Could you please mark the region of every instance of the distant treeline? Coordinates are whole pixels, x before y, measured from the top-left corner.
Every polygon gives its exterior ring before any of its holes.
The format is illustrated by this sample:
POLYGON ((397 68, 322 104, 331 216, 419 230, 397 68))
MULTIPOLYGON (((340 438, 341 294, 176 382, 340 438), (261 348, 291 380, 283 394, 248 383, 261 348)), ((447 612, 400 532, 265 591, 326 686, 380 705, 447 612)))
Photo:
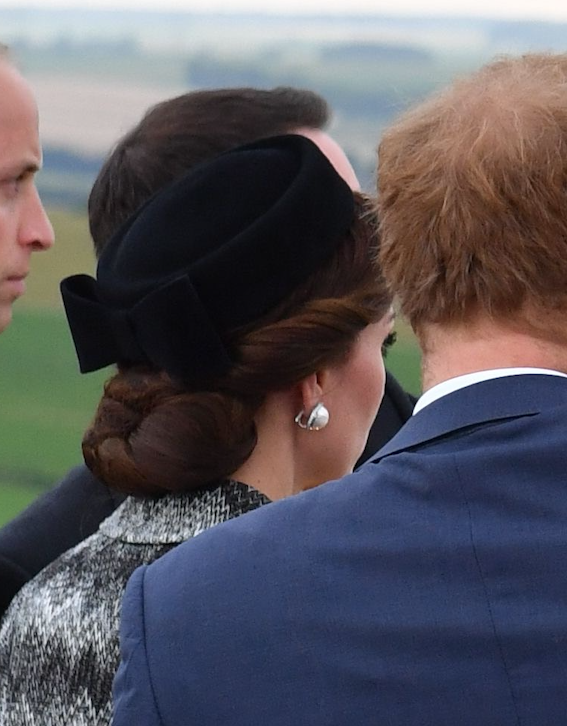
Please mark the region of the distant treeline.
POLYGON ((38 178, 38 188, 45 204, 51 207, 55 206, 69 209, 84 210, 86 205, 86 200, 95 178, 102 164, 103 158, 84 155, 65 149, 44 146, 43 153, 43 169, 38 178))
MULTIPOLYGON (((321 34, 321 27, 356 21, 351 18, 283 18, 264 16, 249 18, 197 14, 78 12, 72 14, 0 9, 0 22, 19 30, 12 38, 6 34, 25 70, 103 78, 157 87, 186 85, 187 89, 250 85, 263 88, 288 85, 314 89, 328 100, 340 120, 337 137, 351 155, 356 169, 364 180, 373 177, 375 143, 382 129, 402 110, 453 79, 456 74, 470 71, 498 52, 522 52, 539 49, 567 50, 567 24, 538 22, 519 22, 446 18, 357 18, 368 33, 374 27, 377 40, 361 40, 354 37, 321 34), (148 43, 162 24, 166 27, 178 26, 180 37, 190 30, 198 42, 186 49, 150 50, 148 43), (49 19, 53 33, 41 43, 25 33, 31 21, 41 27, 49 19), (91 35, 69 33, 69 25, 57 32, 59 22, 72 17, 94 30, 91 35), (289 38, 274 34, 274 42, 261 41, 264 30, 267 38, 281 26, 288 28, 289 38), (389 37, 405 38, 397 42, 385 40, 384 29, 396 32, 389 37), (94 33, 95 22, 109 31, 105 34, 94 33), (291 29, 295 21, 302 32, 295 39, 291 29), (253 28, 255 42, 244 43, 253 28), (231 36, 218 33, 230 26, 231 36), (441 39, 438 45, 431 40, 432 35, 441 39)), ((45 170, 39 177, 40 190, 48 204, 82 209, 102 160, 63 149, 45 148, 45 170)))
MULTIPOLYGON (((206 53, 198 52, 183 58, 186 88, 208 88, 238 86, 251 86, 266 88, 284 85, 312 88, 323 95, 344 121, 371 121, 376 129, 388 122, 401 107, 429 92, 439 81, 434 52, 407 44, 333 42, 307 46, 291 53, 287 46, 277 45, 268 50, 255 48, 247 53, 234 54, 218 48, 206 53)), ((84 209, 89 191, 102 162, 102 158, 85 156, 70 150, 47 147, 44 152, 44 170, 39 179, 40 192, 48 205, 84 209)), ((45 65, 54 68, 57 61, 64 59, 70 68, 77 68, 80 59, 80 70, 98 63, 103 56, 107 65, 113 63, 117 71, 130 59, 135 58, 141 69, 152 62, 131 38, 121 43, 114 39, 104 43, 89 40, 84 43, 59 37, 42 50, 45 65)), ((373 162, 371 154, 376 138, 374 134, 368 156, 353 154, 353 162, 362 179, 371 178, 373 162)), ((23 40, 19 50, 33 55, 32 48, 23 40)), ((39 63, 38 56, 28 56, 28 62, 39 63)))
POLYGON ((96 157, 89 157, 77 154, 65 149, 48 147, 43 149, 43 156, 44 164, 49 170, 70 172, 74 174, 82 174, 89 175, 93 177, 98 173, 102 163, 102 158, 96 157))
POLYGON ((205 87, 217 87, 251 85, 268 89, 278 85, 291 85, 309 87, 321 93, 331 104, 334 109, 348 116, 387 120, 400 108, 402 89, 404 104, 430 91, 435 85, 435 55, 426 49, 403 44, 339 42, 320 46, 310 53, 309 61, 295 57, 291 58, 284 48, 248 55, 227 55, 216 52, 196 54, 187 61, 187 82, 190 86, 205 87), (410 90, 406 79, 411 68, 411 74, 417 74, 418 82, 412 83, 410 90))

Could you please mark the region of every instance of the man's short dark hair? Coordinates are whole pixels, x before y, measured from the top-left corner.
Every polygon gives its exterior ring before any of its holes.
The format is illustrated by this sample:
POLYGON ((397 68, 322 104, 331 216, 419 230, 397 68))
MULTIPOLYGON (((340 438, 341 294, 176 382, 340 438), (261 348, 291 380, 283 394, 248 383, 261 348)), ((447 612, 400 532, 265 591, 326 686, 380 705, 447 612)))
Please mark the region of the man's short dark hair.
POLYGON ((97 256, 117 229, 153 194, 194 166, 234 147, 266 137, 286 133, 302 127, 321 129, 327 124, 330 114, 328 105, 322 97, 311 91, 286 87, 279 87, 271 90, 248 88, 236 88, 194 91, 162 102, 151 108, 137 125, 120 140, 106 160, 93 186, 88 203, 90 229, 97 256))

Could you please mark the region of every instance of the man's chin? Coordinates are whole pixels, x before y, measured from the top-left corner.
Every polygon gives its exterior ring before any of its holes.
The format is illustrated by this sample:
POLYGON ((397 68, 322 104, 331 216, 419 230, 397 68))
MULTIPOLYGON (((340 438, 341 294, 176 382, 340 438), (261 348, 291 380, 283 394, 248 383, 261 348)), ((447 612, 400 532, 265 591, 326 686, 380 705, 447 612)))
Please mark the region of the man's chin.
POLYGON ((11 305, 5 304, 0 303, 0 333, 2 333, 10 324, 12 320, 12 309, 11 305))

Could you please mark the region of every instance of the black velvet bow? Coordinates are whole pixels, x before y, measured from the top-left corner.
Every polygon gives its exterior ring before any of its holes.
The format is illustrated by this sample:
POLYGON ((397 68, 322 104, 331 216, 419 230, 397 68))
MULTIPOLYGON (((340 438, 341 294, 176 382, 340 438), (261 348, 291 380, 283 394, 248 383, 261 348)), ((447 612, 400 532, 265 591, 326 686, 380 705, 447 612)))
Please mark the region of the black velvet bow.
POLYGON ((202 381, 225 372, 231 364, 231 359, 187 275, 176 278, 151 291, 130 309, 116 309, 107 305, 99 299, 96 280, 86 275, 75 275, 61 282, 61 291, 70 328, 74 339, 82 341, 77 351, 81 373, 90 372, 119 361, 126 364, 148 364, 182 380, 202 381))

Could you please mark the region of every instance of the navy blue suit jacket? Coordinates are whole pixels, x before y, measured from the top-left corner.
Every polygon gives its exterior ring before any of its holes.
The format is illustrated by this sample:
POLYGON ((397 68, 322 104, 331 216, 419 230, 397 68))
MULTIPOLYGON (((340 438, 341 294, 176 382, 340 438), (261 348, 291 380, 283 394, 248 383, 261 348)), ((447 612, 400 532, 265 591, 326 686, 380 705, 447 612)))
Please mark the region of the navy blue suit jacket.
POLYGON ((133 575, 124 600, 122 632, 123 661, 115 683, 115 726, 176 726, 198 724, 249 726, 563 726, 567 723, 567 378, 529 375, 479 383, 438 400, 418 413, 372 461, 350 477, 271 505, 200 535, 133 575))

